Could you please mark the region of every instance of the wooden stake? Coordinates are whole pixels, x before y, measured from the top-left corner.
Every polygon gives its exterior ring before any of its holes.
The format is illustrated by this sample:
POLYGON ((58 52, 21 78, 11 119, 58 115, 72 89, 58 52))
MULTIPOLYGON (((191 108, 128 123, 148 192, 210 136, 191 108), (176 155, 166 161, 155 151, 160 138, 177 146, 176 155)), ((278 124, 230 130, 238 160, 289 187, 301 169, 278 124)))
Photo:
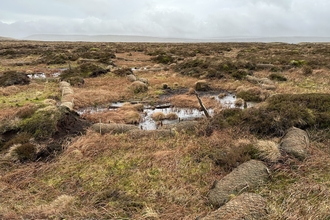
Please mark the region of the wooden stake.
POLYGON ((208 112, 207 111, 207 110, 203 104, 197 92, 196 91, 194 92, 197 98, 202 109, 204 113, 207 118, 210 118, 210 116, 208 112))

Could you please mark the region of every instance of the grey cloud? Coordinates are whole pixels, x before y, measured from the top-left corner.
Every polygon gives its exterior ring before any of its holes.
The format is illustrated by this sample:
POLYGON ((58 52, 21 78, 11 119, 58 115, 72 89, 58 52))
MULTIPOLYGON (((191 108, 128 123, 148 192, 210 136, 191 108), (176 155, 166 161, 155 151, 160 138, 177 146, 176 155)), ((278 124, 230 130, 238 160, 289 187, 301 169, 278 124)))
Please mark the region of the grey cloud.
POLYGON ((46 33, 51 34, 118 34, 197 38, 212 38, 230 36, 330 36, 330 15, 327 11, 330 7, 330 1, 322 0, 233 0, 179 0, 170 0, 166 1, 148 0, 135 1, 131 0, 54 0, 42 1, 38 0, 1 0, 0 5, 0 22, 15 22, 11 24, 0 23, 0 35, 16 37, 22 37, 32 34, 46 33))

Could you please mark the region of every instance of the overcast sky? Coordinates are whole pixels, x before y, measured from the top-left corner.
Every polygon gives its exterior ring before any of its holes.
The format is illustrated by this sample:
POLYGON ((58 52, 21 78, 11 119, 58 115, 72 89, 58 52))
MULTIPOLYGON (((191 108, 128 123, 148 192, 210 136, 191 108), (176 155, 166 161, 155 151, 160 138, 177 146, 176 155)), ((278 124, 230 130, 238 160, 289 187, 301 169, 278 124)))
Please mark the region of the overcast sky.
POLYGON ((130 35, 190 38, 213 38, 238 36, 249 37, 308 36, 321 36, 326 37, 330 36, 330 0, 324 0, 162 0, 37 0, 0 0, 0 36, 22 38, 34 34, 51 34, 130 35))

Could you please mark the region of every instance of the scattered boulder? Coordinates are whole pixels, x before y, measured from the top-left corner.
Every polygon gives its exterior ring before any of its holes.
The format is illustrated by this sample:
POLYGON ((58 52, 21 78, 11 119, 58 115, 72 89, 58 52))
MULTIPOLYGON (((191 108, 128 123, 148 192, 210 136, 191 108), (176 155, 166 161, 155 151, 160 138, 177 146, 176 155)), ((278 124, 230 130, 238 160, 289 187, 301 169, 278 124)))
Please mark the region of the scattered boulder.
POLYGON ((255 160, 251 160, 242 164, 235 169, 219 181, 216 181, 213 186, 209 193, 208 198, 211 204, 217 207, 221 206, 228 202, 228 201, 232 195, 237 195, 243 192, 244 190, 253 188, 266 181, 269 175, 269 171, 267 167, 260 161, 255 160))
POLYGON ((260 219, 266 217, 267 213, 267 200, 261 196, 257 194, 251 193, 244 193, 236 197, 231 200, 226 204, 202 219, 203 220, 216 220, 221 219, 225 220, 252 219, 260 219))
POLYGON ((124 124, 118 124, 114 123, 108 124, 100 123, 96 123, 91 126, 91 129, 96 132, 98 132, 102 134, 110 133, 115 134, 127 133, 128 132, 131 130, 139 130, 139 128, 137 126, 124 124))
POLYGON ((196 91, 207 91, 211 89, 209 83, 205 80, 200 80, 196 82, 194 88, 196 91))
POLYGON ((300 160, 306 159, 307 155, 307 150, 309 146, 310 142, 309 137, 306 131, 300 129, 295 127, 291 127, 293 128, 288 129, 285 135, 282 139, 280 143, 280 149, 289 154, 292 155, 300 160))
POLYGON ((21 73, 14 71, 7 71, 1 76, 0 77, 0 86, 5 87, 13 85, 26 85, 30 83, 30 79, 25 73, 21 73))

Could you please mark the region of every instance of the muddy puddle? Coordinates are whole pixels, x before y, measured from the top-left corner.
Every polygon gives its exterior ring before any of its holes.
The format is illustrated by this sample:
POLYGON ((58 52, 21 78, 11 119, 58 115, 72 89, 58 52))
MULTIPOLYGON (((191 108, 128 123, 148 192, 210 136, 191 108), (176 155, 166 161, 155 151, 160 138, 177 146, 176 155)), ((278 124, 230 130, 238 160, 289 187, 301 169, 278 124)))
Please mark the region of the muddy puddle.
MULTIPOLYGON (((160 122, 152 119, 152 115, 157 112, 162 112, 165 116, 171 113, 175 113, 178 116, 177 119, 171 120, 166 119, 161 121, 162 125, 179 123, 180 121, 193 120, 205 117, 205 115, 203 111, 199 109, 191 108, 180 108, 171 106, 171 103, 166 103, 166 102, 162 104, 154 106, 144 105, 144 109, 141 113, 142 119, 138 125, 141 129, 146 130, 156 130, 159 126, 160 122)), ((223 108, 234 108, 238 106, 235 106, 236 96, 230 93, 226 93, 223 97, 213 94, 207 93, 209 94, 200 94, 202 97, 207 96, 213 99, 217 102, 220 102, 223 108)), ((81 115, 84 114, 91 114, 99 112, 110 111, 115 111, 121 107, 125 103, 119 102, 115 102, 117 103, 113 103, 108 107, 90 107, 78 110, 77 112, 81 115)), ((211 108, 207 110, 210 116, 214 115, 214 110, 211 108)), ((247 107, 253 106, 253 103, 248 102, 247 107)), ((243 106, 239 107, 243 109, 243 106)))
POLYGON ((26 75, 31 79, 45 79, 46 77, 45 73, 34 73, 36 74, 32 74, 26 75))

